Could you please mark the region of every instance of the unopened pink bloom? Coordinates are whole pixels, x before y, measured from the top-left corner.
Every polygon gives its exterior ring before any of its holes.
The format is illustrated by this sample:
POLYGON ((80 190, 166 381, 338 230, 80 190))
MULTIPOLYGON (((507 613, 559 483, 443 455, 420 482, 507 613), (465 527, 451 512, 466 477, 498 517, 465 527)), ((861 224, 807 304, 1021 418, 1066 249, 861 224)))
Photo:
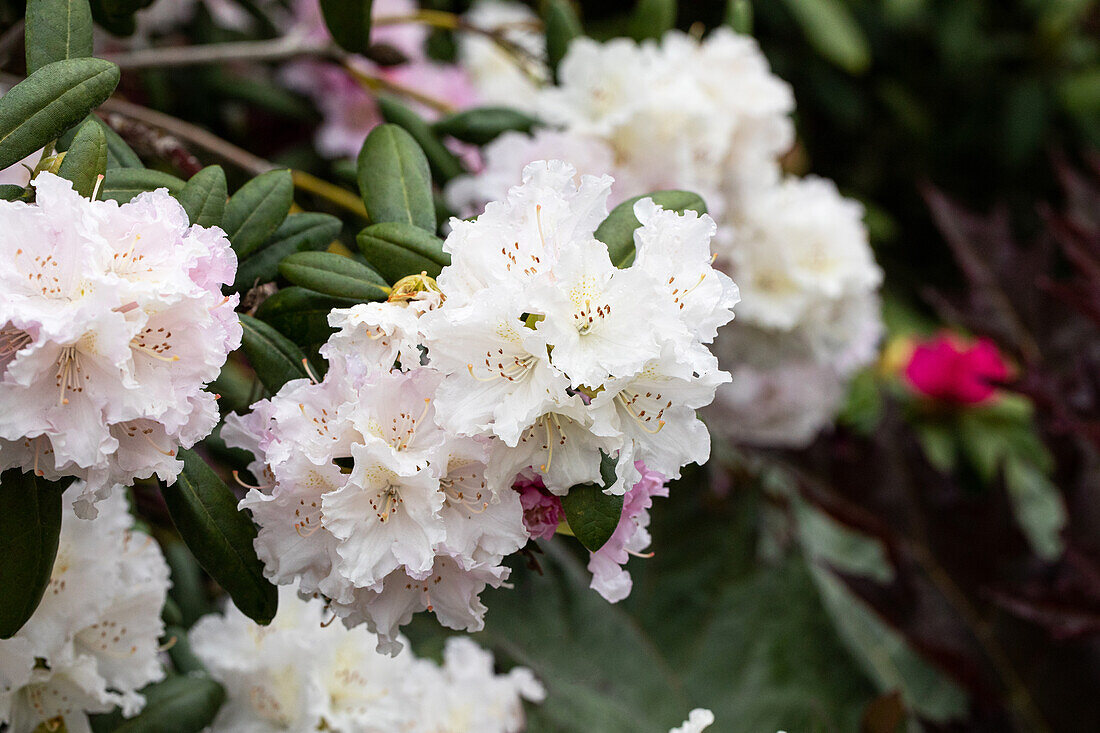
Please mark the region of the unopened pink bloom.
POLYGON ((994 395, 997 383, 1009 378, 1009 370, 993 341, 984 338, 968 344, 948 335, 940 335, 933 339, 917 344, 905 369, 905 376, 912 387, 924 396, 944 402, 960 404, 976 404, 984 402, 994 395))
POLYGON ((544 488, 541 476, 531 479, 521 478, 515 482, 514 487, 520 494, 524 525, 533 538, 551 539, 564 516, 564 511, 559 497, 549 494, 544 488))
POLYGON ((652 496, 668 497, 666 478, 663 474, 648 469, 642 461, 635 461, 635 467, 641 472, 641 478, 625 495, 622 515, 615 531, 605 545, 592 554, 587 568, 593 575, 591 587, 612 603, 620 601, 628 596, 632 588, 632 578, 624 567, 631 553, 639 553, 649 546, 651 539, 647 529, 649 522, 648 509, 652 506, 652 496))

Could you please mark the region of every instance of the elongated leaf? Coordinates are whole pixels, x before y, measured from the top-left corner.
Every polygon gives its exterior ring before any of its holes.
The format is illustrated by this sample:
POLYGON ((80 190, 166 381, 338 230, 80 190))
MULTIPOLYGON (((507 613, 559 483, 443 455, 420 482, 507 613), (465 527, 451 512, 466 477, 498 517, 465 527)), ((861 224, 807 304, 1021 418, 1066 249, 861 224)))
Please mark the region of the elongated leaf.
POLYGON ((137 11, 150 5, 154 0, 90 0, 92 15, 96 23, 114 35, 120 37, 132 36, 136 28, 134 15, 137 11))
POLYGON ((624 500, 623 495, 611 495, 603 492, 616 481, 615 460, 602 453, 601 467, 602 487, 595 484, 584 484, 573 486, 561 500, 570 529, 585 548, 593 552, 599 550, 610 538, 618 525, 623 512, 624 500))
POLYGON ((305 356, 295 344, 271 326, 255 318, 242 314, 240 318, 243 327, 242 346, 257 376, 271 394, 275 394, 283 385, 292 380, 309 377, 304 364, 305 356))
POLYGON ((630 19, 628 26, 628 35, 639 41, 651 38, 659 38, 667 31, 676 25, 677 5, 676 0, 639 0, 630 19))
POLYGON ((181 536, 204 569, 227 591, 236 606, 246 615, 261 624, 268 624, 276 613, 278 601, 277 589, 263 576, 263 567, 253 546, 257 532, 251 520, 243 510, 238 510, 236 499, 231 491, 196 453, 182 449, 179 454, 185 467, 174 484, 163 489, 163 495, 170 515, 181 536))
POLYGON ((223 169, 216 164, 204 168, 193 175, 177 198, 186 211, 192 224, 208 227, 220 225, 227 205, 227 183, 223 169))
POLYGON ((634 231, 640 224, 633 212, 634 204, 639 200, 648 197, 665 209, 682 213, 688 209, 701 214, 706 213, 706 205, 697 194, 684 191, 670 190, 656 192, 634 197, 617 205, 596 229, 594 236, 607 245, 612 262, 619 267, 627 267, 633 262, 635 250, 633 235, 634 231))
POLYGON ((260 247, 265 240, 274 233, 286 218, 293 202, 293 180, 289 170, 275 170, 257 176, 239 189, 227 203, 222 220, 222 226, 239 258, 244 258, 260 247))
POLYGON ((549 0, 545 3, 543 15, 545 28, 547 55, 548 64, 556 81, 558 66, 566 54, 572 40, 583 35, 582 26, 570 0, 549 0))
POLYGON ((99 191, 99 200, 114 200, 124 204, 140 193, 165 187, 171 195, 179 195, 186 185, 184 181, 172 175, 151 169, 137 168, 119 168, 108 170, 99 191))
MULTIPOLYGON (((107 147, 107 168, 144 168, 140 159, 124 140, 102 119, 95 114, 89 114, 85 122, 91 121, 97 124, 105 135, 107 147)), ((67 151, 73 140, 79 127, 73 127, 57 140, 56 151, 67 151)))
POLYGON ((167 651, 174 667, 180 674, 188 674, 196 672, 205 672, 205 666, 202 662, 194 653, 189 642, 186 628, 178 625, 168 625, 165 630, 165 634, 171 645, 167 651))
POLYGON ((90 57, 93 52, 93 35, 91 9, 87 0, 27 0, 25 22, 26 67, 29 74, 49 63, 67 59, 90 57))
POLYGON ((204 674, 194 673, 174 676, 141 690, 146 698, 146 704, 141 713, 133 718, 122 720, 118 726, 113 728, 113 733, 199 733, 210 725, 225 699, 225 692, 221 685, 204 674))
POLYGON ((320 0, 320 5, 326 26, 336 43, 350 53, 365 54, 370 46, 370 33, 372 0, 320 0))
POLYGON ((24 187, 13 184, 0 184, 0 200, 11 201, 18 199, 26 193, 26 189, 24 187))
POLYGON ((727 0, 725 20, 724 22, 734 30, 740 34, 751 35, 753 31, 754 15, 751 0, 727 0))
POLYGON ((305 252, 290 255, 279 264, 279 273, 292 283, 328 295, 365 301, 385 300, 388 296, 390 289, 383 278, 371 268, 347 257, 327 252, 305 252))
POLYGON ((437 182, 443 184, 466 171, 455 155, 451 153, 424 119, 406 105, 387 95, 380 95, 377 100, 381 113, 387 122, 399 125, 409 133, 422 150, 428 161, 431 172, 437 182))
POLYGON ((357 235, 357 244, 368 261, 388 282, 393 283, 405 276, 424 272, 433 277, 438 277, 442 268, 450 263, 450 257, 442 248, 442 240, 421 228, 398 222, 387 222, 368 226, 357 235))
POLYGON ((327 340, 333 330, 328 324, 327 315, 333 308, 348 307, 357 303, 358 301, 328 296, 302 287, 291 287, 282 289, 264 301, 256 312, 256 317, 272 326, 308 351, 312 352, 327 340))
POLYGON ((343 224, 338 218, 327 214, 309 212, 291 214, 261 247, 239 265, 234 286, 236 290, 244 290, 258 283, 270 282, 278 276, 278 263, 287 256, 296 252, 322 250, 336 238, 343 224))
POLYGON ((485 145, 504 132, 511 131, 529 132, 535 127, 541 124, 537 118, 510 108, 502 107, 481 107, 461 111, 443 118, 434 124, 433 128, 436 133, 448 135, 457 139, 477 145, 485 145))
POLYGON ((60 60, 45 65, 17 84, 0 99, 0 169, 10 166, 59 137, 65 130, 81 121, 85 116, 110 96, 119 81, 119 68, 108 61, 91 58, 60 60))
POLYGON ((850 73, 859 74, 869 67, 871 60, 869 44, 862 30, 845 3, 840 0, 786 0, 787 7, 800 25, 810 44, 825 58, 850 73))
POLYGON ((83 196, 91 197, 99 177, 107 172, 108 150, 106 137, 101 127, 95 121, 89 120, 82 123, 66 153, 58 171, 61 177, 72 181, 75 190, 83 196))
POLYGON ((197 561, 184 542, 177 539, 173 539, 162 543, 163 552, 171 572, 172 585, 169 591, 169 600, 173 601, 180 618, 172 622, 178 625, 189 627, 203 615, 213 610, 208 600, 204 586, 204 577, 197 561))
POLYGON ((415 140, 401 127, 391 124, 384 124, 375 128, 367 137, 358 157, 357 172, 359 187, 366 208, 372 222, 401 222, 414 225, 433 233, 437 228, 432 196, 430 168, 426 157, 415 140))
POLYGON ((71 480, 53 482, 47 481, 31 472, 24 473, 20 468, 12 468, 0 474, 0 590, 0 639, 10 639, 26 622, 37 608, 48 585, 59 542, 62 506, 61 496, 65 487, 71 480))

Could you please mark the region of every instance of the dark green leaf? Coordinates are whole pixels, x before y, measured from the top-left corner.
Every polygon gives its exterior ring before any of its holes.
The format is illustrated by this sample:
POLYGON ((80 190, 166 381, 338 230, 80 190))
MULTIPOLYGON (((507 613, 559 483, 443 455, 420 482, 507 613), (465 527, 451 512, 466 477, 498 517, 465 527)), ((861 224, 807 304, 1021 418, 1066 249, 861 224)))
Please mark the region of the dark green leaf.
POLYGON ((661 37, 664 33, 676 25, 677 5, 676 0, 639 0, 629 20, 627 33, 633 38, 639 41, 652 38, 656 39, 661 37))
POLYGON ((115 168, 107 171, 99 192, 99 200, 113 200, 124 203, 143 192, 166 188, 170 194, 177 196, 182 192, 186 183, 173 175, 150 169, 138 168, 115 168))
POLYGON ((283 385, 292 380, 309 377, 305 364, 305 356, 295 344, 268 324, 242 313, 240 319, 243 327, 242 346, 259 379, 271 394, 275 394, 283 385))
POLYGON ((13 184, 0 184, 0 200, 11 201, 18 199, 26 193, 26 189, 24 187, 13 184))
POLYGON ((433 234, 418 227, 398 222, 387 222, 368 226, 357 235, 358 246, 369 263, 391 284, 406 276, 425 272, 432 277, 438 277, 443 267, 449 264, 450 256, 442 250, 443 241, 433 234))
POLYGON ((27 0, 25 22, 26 65, 28 73, 33 72, 49 63, 66 59, 89 57, 93 52, 92 18, 88 0, 27 0))
POLYGON ((547 0, 544 6, 543 13, 545 28, 547 55, 548 65, 557 81, 557 71, 561 61, 564 57, 572 40, 583 35, 583 30, 579 19, 570 0, 547 0))
POLYGON ((567 495, 563 496, 561 500, 570 529, 585 548, 593 552, 599 550, 613 534, 621 518, 624 504, 624 495, 612 495, 603 492, 616 481, 615 468, 615 459, 601 453, 601 469, 602 485, 590 484, 582 484, 571 487, 567 495))
POLYGON ((289 255, 279 265, 279 273, 292 283, 327 295, 366 301, 385 300, 391 291, 385 280, 371 268, 348 257, 326 252, 303 252, 289 255))
POLYGON ((57 551, 61 526, 62 494, 70 479, 55 482, 47 481, 31 472, 24 473, 20 468, 12 468, 0 473, 0 589, 0 639, 10 639, 26 622, 37 608, 48 585, 57 551))
POLYGON ((386 121, 400 126, 409 133, 422 150, 428 161, 432 175, 439 184, 443 184, 455 177, 464 173, 465 169, 456 156, 450 152, 428 124, 414 111, 402 103, 387 95, 379 95, 377 100, 381 113, 386 121))
POLYGON ((840 0, 786 0, 787 7, 800 25, 809 42, 823 57, 852 74, 862 73, 869 67, 871 60, 869 44, 861 28, 845 3, 840 0))
POLYGON ((108 151, 106 136, 101 127, 94 121, 88 120, 81 124, 59 167, 58 175, 72 182, 75 190, 83 196, 90 198, 96 186, 99 176, 105 174, 107 169, 108 151))
MULTIPOLYGON (((107 168, 140 168, 144 167, 139 157, 119 135, 96 114, 90 114, 85 120, 85 122, 91 121, 97 124, 105 135, 107 147, 107 168)), ((58 139, 55 147, 57 151, 66 151, 70 146, 79 127, 73 127, 58 139)))
POLYGON ((119 81, 119 68, 112 63, 94 58, 59 60, 44 66, 16 85, 0 98, 0 169, 6 168, 58 138, 65 130, 81 121, 90 112, 110 96, 119 81))
POLYGON ((358 157, 357 166, 358 183, 365 206, 372 222, 401 222, 417 226, 430 232, 436 231, 436 220, 432 196, 430 168, 426 157, 415 140, 401 127, 391 124, 384 124, 375 128, 367 137, 358 157))
POLYGON ((177 198, 187 213, 191 223, 205 227, 220 226, 227 204, 227 183, 223 169, 216 164, 204 168, 193 175, 177 198))
POLYGON ((336 238, 342 227, 341 220, 325 213, 291 213, 262 247, 240 263, 234 285, 236 290, 244 290, 258 283, 270 282, 278 276, 278 263, 287 256, 296 252, 323 250, 336 238))
POLYGON ((170 515, 181 536, 204 569, 226 590, 236 606, 248 617, 261 624, 268 624, 276 613, 278 601, 277 589, 263 575, 263 565, 257 557, 253 544, 257 535, 256 528, 245 512, 237 508, 237 500, 231 491, 198 455, 188 450, 181 450, 179 454, 185 466, 174 485, 163 487, 163 495, 170 515))
POLYGON ((162 550, 170 568, 172 584, 169 590, 170 599, 173 600, 181 617, 176 623, 188 628, 203 615, 210 612, 211 608, 204 585, 204 576, 196 559, 184 542, 173 538, 162 543, 162 550))
POLYGON ((357 303, 357 301, 328 296, 300 287, 283 288, 264 301, 257 310, 256 317, 271 325, 281 333, 289 337, 297 344, 310 351, 327 341, 333 330, 328 324, 327 315, 333 308, 348 307, 357 303))
POLYGON ((264 173, 245 184, 228 201, 222 219, 222 226, 239 258, 243 259, 259 248, 266 239, 273 234, 286 218, 293 202, 293 181, 290 171, 283 169, 264 173))
POLYGON ((221 685, 204 674, 174 675, 141 691, 146 696, 146 705, 140 714, 133 718, 122 720, 118 726, 113 728, 113 733, 199 733, 210 725, 225 699, 225 692, 221 685))
POLYGON ((477 145, 485 145, 501 134, 508 131, 530 132, 533 128, 541 124, 538 119, 519 111, 504 107, 482 107, 461 111, 443 118, 433 125, 435 132, 477 145))
POLYGON ((665 209, 682 213, 688 209, 701 214, 706 213, 706 205, 698 195, 690 192, 673 190, 655 192, 634 197, 619 204, 596 229, 594 237, 607 245, 612 262, 619 267, 627 267, 633 262, 635 250, 633 235, 635 229, 640 225, 633 211, 634 204, 640 199, 650 198, 665 209))
POLYGON ((96 22, 113 35, 123 37, 133 34, 136 28, 134 16, 135 12, 150 5, 154 0, 90 0, 92 15, 96 22))
POLYGON ((372 0, 319 0, 325 23, 330 33, 337 44, 347 51, 358 54, 365 54, 370 46, 370 33, 372 0))
POLYGON ((725 23, 738 33, 746 35, 751 35, 753 31, 753 22, 754 18, 751 0, 727 0, 725 23))

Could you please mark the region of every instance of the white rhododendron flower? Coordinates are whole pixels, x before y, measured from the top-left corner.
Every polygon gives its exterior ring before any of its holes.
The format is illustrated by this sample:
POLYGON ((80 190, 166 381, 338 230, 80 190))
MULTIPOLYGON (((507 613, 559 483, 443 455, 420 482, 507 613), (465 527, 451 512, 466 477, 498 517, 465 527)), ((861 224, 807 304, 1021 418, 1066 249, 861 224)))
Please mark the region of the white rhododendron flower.
MULTIPOLYGON (((87 715, 120 707, 126 717, 136 715, 145 704, 139 689, 165 676, 158 657, 159 641, 165 629, 160 613, 167 597, 169 569, 156 543, 148 536, 131 530, 132 521, 123 495, 116 493, 99 503, 99 518, 94 522, 81 519, 69 510, 63 514, 57 557, 43 599, 29 621, 9 640, 0 640, 0 724, 7 723, 15 733, 63 723, 67 731, 79 733, 90 731, 87 715)), ((65 492, 63 500, 67 508, 80 496, 76 485, 65 492)))
POLYGON ((233 281, 237 260, 221 229, 190 226, 184 209, 163 189, 143 194, 123 206, 111 201, 89 201, 73 191, 69 182, 47 172, 35 177, 36 203, 0 202, 0 289, 6 294, 0 305, 0 471, 15 465, 53 479, 67 474, 83 479, 83 490, 74 507, 81 516, 95 516, 94 502, 106 496, 112 487, 155 475, 171 483, 183 467, 175 455, 178 447, 189 447, 212 431, 218 419, 215 397, 202 388, 218 375, 228 353, 240 345, 241 329, 234 310, 238 296, 223 296, 220 287, 233 281))
POLYGON ((627 495, 616 536, 592 559, 593 587, 613 602, 629 594, 630 578, 620 566, 649 544, 647 510, 653 495, 668 495, 664 483, 690 462, 706 462, 710 436, 694 411, 712 401, 717 386, 728 379, 707 347, 738 301, 736 285, 710 265, 709 242, 716 228, 709 217, 663 211, 648 200, 637 202, 636 263, 619 269, 592 232, 604 218, 612 179, 583 176, 559 160, 529 165, 523 183, 473 221, 456 221, 444 246, 453 258, 436 282, 421 274, 396 283, 388 301, 332 311, 329 323, 339 329, 320 350, 330 363, 323 381, 293 380, 245 416, 229 415, 222 436, 228 444, 254 453, 250 470, 258 482, 242 502, 260 527, 256 547, 268 577, 282 585, 296 584, 302 596, 321 595, 348 627, 366 623, 383 651, 398 651, 397 630, 419 611, 430 610, 444 626, 475 632, 483 627, 482 590, 504 584, 510 572, 502 560, 527 544, 533 526, 545 537, 550 515, 563 511, 557 498, 583 482, 603 484, 608 492, 627 495), (536 483, 540 510, 529 516, 520 493, 536 483), (613 480, 607 481, 601 469, 606 457, 618 465, 613 480))
POLYGON ((847 384, 854 373, 873 361, 883 329, 877 293, 883 275, 872 255, 862 217, 862 206, 840 196, 832 182, 814 178, 790 179, 751 196, 736 215, 732 242, 719 252, 719 263, 736 278, 746 298, 737 327, 722 331, 715 346, 720 359, 731 366, 732 382, 721 387, 712 410, 712 428, 740 442, 797 447, 806 445, 834 418, 844 399, 847 384))
POLYGON ((715 719, 714 715, 709 709, 697 708, 690 711, 688 719, 682 725, 671 730, 669 733, 699 733, 714 723, 715 719))
MULTIPOLYGON (((684 242, 706 242, 700 253, 672 251, 652 269, 674 273, 680 290, 702 310, 684 314, 684 320, 712 340, 720 323, 700 320, 719 294, 717 280, 693 286, 691 267, 710 270, 710 241, 719 257, 714 264, 742 287, 738 322, 724 329, 714 349, 734 379, 719 390, 719 405, 709 413, 716 431, 733 440, 764 445, 804 446, 836 416, 852 375, 873 360, 882 328, 877 295, 882 276, 870 249, 859 203, 842 198, 832 183, 818 178, 783 179, 779 158, 792 147, 794 98, 788 85, 773 74, 754 39, 718 28, 701 40, 675 30, 656 41, 635 42, 621 38, 604 43, 581 37, 571 44, 558 70, 559 84, 542 87, 529 102, 523 96, 511 101, 552 125, 528 135, 510 133, 484 147, 481 172, 452 180, 446 191, 449 203, 466 213, 476 213, 488 200, 499 199, 520 179, 525 164, 548 153, 586 169, 589 160, 600 161, 619 183, 616 194, 623 198, 661 189, 689 190, 701 194, 718 226, 706 236, 683 237, 684 242)), ((635 213, 645 225, 636 236, 668 240, 659 219, 665 217, 673 229, 684 226, 666 211, 651 221, 650 205, 635 213)), ((668 469, 652 456, 646 462, 659 472, 668 469)))
POLYGON ((270 626, 260 627, 231 606, 223 615, 207 615, 189 633, 193 648, 213 676, 226 687, 227 699, 210 729, 215 733, 329 730, 335 733, 433 733, 446 730, 455 733, 515 733, 525 728, 523 700, 538 702, 546 696, 543 688, 528 670, 519 667, 502 676, 494 672, 492 655, 466 638, 450 638, 445 645, 443 665, 415 657, 409 649, 391 657, 375 652, 376 638, 363 627, 351 629, 327 623, 329 614, 320 600, 302 600, 286 587, 280 593, 279 611, 270 626))

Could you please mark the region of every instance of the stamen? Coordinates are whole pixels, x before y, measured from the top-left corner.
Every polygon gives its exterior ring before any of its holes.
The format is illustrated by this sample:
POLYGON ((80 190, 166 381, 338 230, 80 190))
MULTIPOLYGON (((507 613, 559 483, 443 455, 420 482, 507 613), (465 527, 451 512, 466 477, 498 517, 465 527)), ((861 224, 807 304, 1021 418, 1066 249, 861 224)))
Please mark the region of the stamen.
POLYGON ((307 375, 310 379, 313 384, 318 384, 321 380, 318 379, 313 372, 307 358, 303 358, 302 361, 303 367, 307 375))
POLYGON ((247 483, 240 478, 238 470, 233 470, 232 475, 235 481, 240 485, 245 488, 261 490, 266 490, 274 487, 274 483, 261 486, 255 486, 247 483))
POLYGON ((95 201, 97 199, 99 190, 102 183, 105 177, 103 174, 98 174, 94 186, 93 191, 90 198, 91 201, 95 201))

